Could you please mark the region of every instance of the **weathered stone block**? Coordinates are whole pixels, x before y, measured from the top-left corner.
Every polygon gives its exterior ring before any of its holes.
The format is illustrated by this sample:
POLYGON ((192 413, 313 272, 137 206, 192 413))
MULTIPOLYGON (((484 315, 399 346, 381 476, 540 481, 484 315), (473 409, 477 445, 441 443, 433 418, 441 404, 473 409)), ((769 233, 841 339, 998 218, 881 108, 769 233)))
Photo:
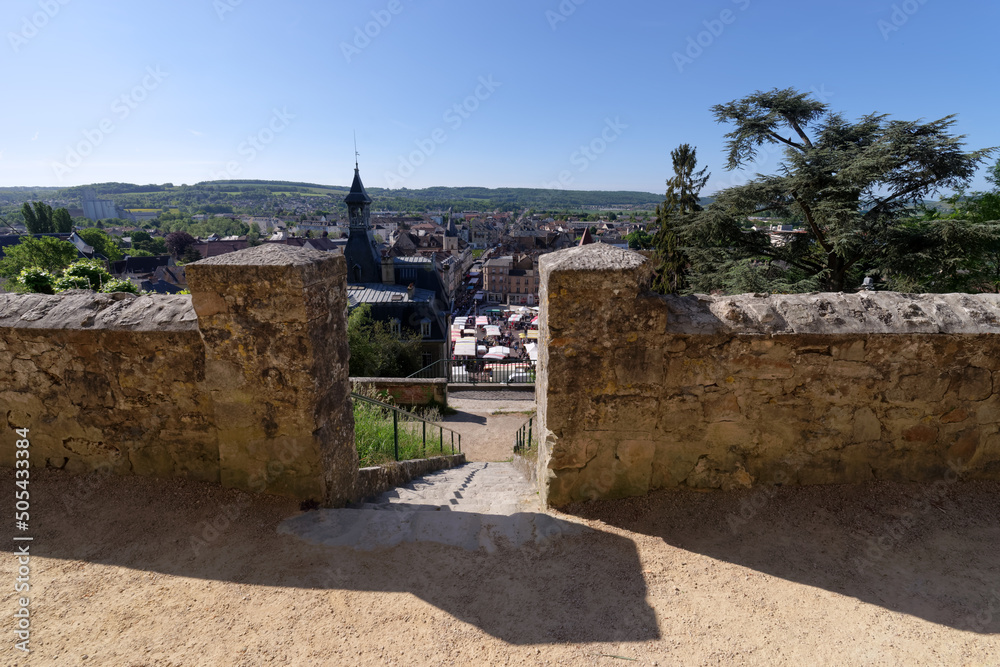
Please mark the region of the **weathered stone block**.
POLYGON ((247 488, 251 483, 270 493, 312 498, 328 505, 344 505, 353 498, 357 467, 349 400, 348 358, 343 343, 346 339, 346 267, 343 257, 273 244, 264 245, 190 264, 188 278, 206 349, 207 383, 211 389, 219 428, 220 474, 223 485, 247 488), (288 443, 296 443, 295 455, 289 457, 288 443), (279 454, 289 458, 278 462, 279 454))

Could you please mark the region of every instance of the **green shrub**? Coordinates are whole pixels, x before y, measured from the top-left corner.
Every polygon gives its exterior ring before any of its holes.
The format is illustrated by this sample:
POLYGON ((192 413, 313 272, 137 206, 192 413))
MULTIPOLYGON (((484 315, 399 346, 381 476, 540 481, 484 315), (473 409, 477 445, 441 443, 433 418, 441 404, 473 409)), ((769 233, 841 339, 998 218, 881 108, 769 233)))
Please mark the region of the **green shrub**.
POLYGON ((56 279, 54 283, 54 288, 56 292, 61 292, 74 289, 81 289, 90 290, 91 286, 90 281, 85 277, 77 275, 73 276, 69 275, 65 275, 56 279))
POLYGON ((31 292, 49 294, 54 294, 54 289, 55 277, 47 270, 37 267, 30 267, 22 269, 16 281, 23 285, 31 292))
POLYGON ((106 293, 124 292, 139 295, 139 289, 130 280, 124 279, 111 279, 104 283, 104 284, 100 291, 106 293))
POLYGON ((64 272, 64 277, 71 278, 82 278, 86 283, 82 287, 98 290, 107 282, 111 280, 112 276, 105 268, 102 262, 95 260, 88 260, 84 259, 76 262, 69 266, 64 272))

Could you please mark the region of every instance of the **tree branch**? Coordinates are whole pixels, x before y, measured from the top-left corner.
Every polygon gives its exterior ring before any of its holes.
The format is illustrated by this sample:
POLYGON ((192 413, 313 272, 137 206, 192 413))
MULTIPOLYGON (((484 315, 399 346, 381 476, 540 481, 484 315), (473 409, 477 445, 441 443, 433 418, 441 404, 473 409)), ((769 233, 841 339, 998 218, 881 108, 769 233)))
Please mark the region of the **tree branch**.
POLYGON ((931 179, 927 179, 902 190, 884 199, 874 206, 866 213, 864 217, 868 217, 872 212, 880 210, 887 204, 896 199, 933 184, 931 179))
POLYGON ((804 145, 809 148, 813 148, 812 142, 798 123, 798 122, 791 118, 785 116, 786 120, 792 127, 796 132, 801 139, 804 145))
POLYGON ((804 145, 800 144, 785 138, 781 136, 775 132, 769 130, 768 135, 780 142, 800 150, 804 150, 804 145))
POLYGON ((809 226, 823 249, 828 253, 833 253, 833 248, 829 244, 815 222, 811 209, 798 198, 797 194, 793 192, 792 195, 793 198, 803 211, 809 226))
POLYGON ((815 263, 803 258, 798 258, 794 259, 783 255, 773 250, 771 246, 766 249, 760 249, 756 250, 757 253, 774 260, 785 262, 802 270, 808 272, 819 272, 824 268, 821 264, 815 263))

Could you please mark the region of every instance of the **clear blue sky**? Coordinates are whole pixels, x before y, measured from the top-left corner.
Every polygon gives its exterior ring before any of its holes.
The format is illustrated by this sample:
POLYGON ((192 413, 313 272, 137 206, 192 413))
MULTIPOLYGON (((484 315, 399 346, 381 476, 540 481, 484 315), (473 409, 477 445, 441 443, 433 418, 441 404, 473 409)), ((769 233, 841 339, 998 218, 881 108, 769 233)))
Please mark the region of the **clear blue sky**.
MULTIPOLYGON (((662 192, 670 170, 669 151, 681 143, 692 143, 713 175, 705 194, 741 180, 723 169, 723 127, 714 122, 708 108, 764 88, 789 87, 815 91, 851 118, 877 110, 902 119, 933 119, 955 112, 969 148, 1000 145, 994 42, 1000 4, 964 0, 838 1, 717 0, 713 2, 570 0, 443 1, 193 0, 7 0, 3 13, 0 76, 6 90, 0 112, 0 185, 65 185, 109 181, 181 184, 226 177, 350 184, 356 130, 363 178, 368 186, 555 186, 577 189, 624 189, 662 192)), ((774 154, 758 170, 770 171, 778 159, 774 154)), ((981 173, 972 187, 987 187, 981 173)))

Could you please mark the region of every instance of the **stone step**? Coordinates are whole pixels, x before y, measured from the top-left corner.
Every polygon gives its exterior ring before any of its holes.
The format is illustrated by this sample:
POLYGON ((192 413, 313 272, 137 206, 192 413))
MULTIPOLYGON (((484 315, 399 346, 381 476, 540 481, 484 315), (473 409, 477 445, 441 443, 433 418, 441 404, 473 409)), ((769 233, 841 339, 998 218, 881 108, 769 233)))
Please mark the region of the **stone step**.
POLYGON ((527 544, 544 545, 555 539, 582 533, 582 526, 539 513, 485 514, 451 511, 418 511, 410 510, 388 511, 380 509, 339 509, 310 511, 284 521, 278 528, 278 533, 293 535, 312 543, 329 546, 346 546, 361 550, 369 550, 391 547, 404 542, 432 542, 461 547, 471 551, 481 550, 492 552, 502 547, 518 548, 527 544))

